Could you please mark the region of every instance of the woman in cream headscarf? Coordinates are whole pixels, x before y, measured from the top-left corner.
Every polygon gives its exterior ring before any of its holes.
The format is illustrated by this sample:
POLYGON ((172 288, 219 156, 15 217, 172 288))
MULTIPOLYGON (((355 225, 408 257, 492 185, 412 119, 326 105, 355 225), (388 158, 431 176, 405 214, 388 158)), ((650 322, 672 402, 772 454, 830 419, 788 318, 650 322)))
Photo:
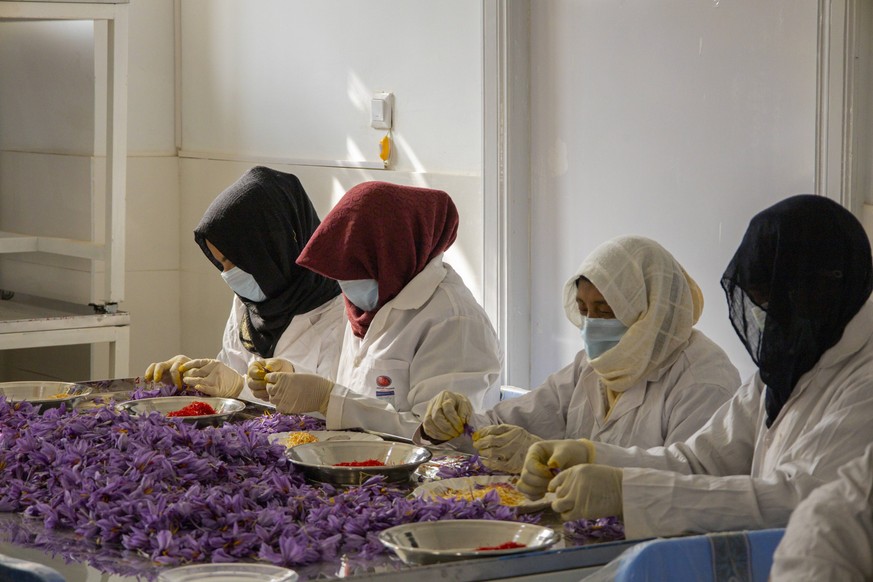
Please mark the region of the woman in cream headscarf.
MULTIPOLYGON (((504 401, 483 414, 474 414, 464 396, 445 391, 432 400, 422 423, 421 436, 435 443, 461 437, 465 424, 475 429, 472 443, 488 466, 508 472, 520 472, 527 447, 542 439, 584 438, 624 446, 654 447, 684 440, 696 431, 739 387, 739 375, 722 349, 693 327, 702 313, 703 299, 698 286, 666 249, 650 239, 626 235, 607 242, 594 249, 564 286, 564 306, 568 319, 581 330, 584 346, 572 363, 549 377, 541 386, 520 397, 504 401)), ((455 445, 465 448, 462 436, 455 445)))

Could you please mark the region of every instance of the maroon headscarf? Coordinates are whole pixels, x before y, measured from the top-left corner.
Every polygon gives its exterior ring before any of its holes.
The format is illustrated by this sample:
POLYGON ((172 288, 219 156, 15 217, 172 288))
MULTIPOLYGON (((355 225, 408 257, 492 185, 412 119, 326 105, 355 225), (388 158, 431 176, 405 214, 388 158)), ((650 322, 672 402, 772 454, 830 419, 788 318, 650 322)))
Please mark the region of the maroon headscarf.
POLYGON ((459 219, 457 209, 448 194, 439 190, 398 185, 384 182, 365 182, 350 189, 324 219, 300 254, 296 263, 328 278, 345 281, 374 278, 378 283, 379 297, 376 309, 364 312, 345 298, 346 309, 353 331, 357 337, 364 337, 372 320, 381 307, 395 297, 435 257, 449 248, 456 238, 459 219))

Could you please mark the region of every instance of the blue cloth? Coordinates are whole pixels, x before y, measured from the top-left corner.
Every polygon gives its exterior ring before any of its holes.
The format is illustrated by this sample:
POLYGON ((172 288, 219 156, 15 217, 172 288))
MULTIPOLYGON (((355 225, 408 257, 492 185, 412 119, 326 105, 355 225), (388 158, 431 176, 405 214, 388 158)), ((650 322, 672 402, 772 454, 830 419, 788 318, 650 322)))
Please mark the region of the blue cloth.
POLYGON ((614 580, 618 582, 686 581, 701 582, 766 582, 771 568, 773 552, 784 534, 784 529, 771 529, 767 530, 719 533, 676 538, 657 539, 641 543, 628 550, 586 581, 614 580))
POLYGON ((65 582, 64 577, 56 570, 42 564, 27 561, 14 558, 0 554, 0 582, 65 582))

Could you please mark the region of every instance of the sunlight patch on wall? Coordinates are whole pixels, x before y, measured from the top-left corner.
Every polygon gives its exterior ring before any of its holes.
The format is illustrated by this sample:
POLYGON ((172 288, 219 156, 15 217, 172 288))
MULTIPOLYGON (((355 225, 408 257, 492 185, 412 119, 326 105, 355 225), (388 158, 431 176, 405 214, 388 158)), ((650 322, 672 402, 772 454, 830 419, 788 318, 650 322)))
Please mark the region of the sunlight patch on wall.
POLYGON ((349 71, 347 87, 347 93, 349 100, 354 107, 363 113, 367 113, 371 97, 373 92, 368 88, 357 74, 353 71, 349 71))
POLYGON ((416 172, 425 172, 426 170, 423 164, 402 134, 395 132, 393 135, 394 140, 398 147, 397 149, 398 153, 402 152, 403 155, 405 155, 416 172))

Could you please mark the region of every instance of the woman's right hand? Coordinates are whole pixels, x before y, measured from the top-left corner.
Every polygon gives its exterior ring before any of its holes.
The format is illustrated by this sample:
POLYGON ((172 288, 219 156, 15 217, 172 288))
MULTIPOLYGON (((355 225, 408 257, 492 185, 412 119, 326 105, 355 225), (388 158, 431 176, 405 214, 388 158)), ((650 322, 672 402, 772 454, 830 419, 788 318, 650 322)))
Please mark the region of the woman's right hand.
POLYGON ((428 407, 422 420, 422 429, 429 439, 442 442, 450 440, 463 434, 465 427, 472 413, 472 406, 467 397, 462 394, 446 391, 442 391, 428 403, 428 407))
POLYGON ((184 355, 177 355, 167 361, 152 363, 147 369, 143 376, 144 380, 148 382, 152 382, 172 384, 181 389, 183 386, 181 375, 179 368, 180 365, 192 359, 184 355))

